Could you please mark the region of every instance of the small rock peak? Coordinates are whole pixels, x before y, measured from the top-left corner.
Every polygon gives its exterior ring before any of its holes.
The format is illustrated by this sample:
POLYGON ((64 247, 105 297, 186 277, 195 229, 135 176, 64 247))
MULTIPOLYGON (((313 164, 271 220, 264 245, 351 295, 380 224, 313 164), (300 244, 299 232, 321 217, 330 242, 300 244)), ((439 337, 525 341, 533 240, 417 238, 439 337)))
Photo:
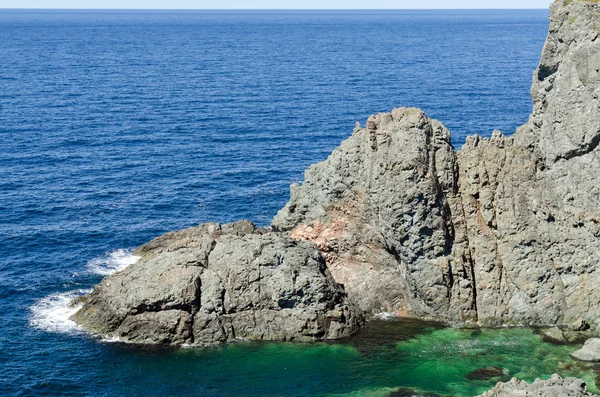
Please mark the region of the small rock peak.
POLYGON ((428 122, 428 118, 422 110, 418 108, 410 108, 403 107, 392 110, 391 114, 393 121, 397 123, 402 122, 405 127, 421 127, 428 122))
POLYGON ((505 138, 502 132, 497 129, 493 131, 490 139, 491 143, 501 148, 504 147, 505 139, 505 138))
POLYGON ((473 134, 475 135, 468 135, 466 138, 463 148, 477 148, 482 138, 477 134, 473 134))
POLYGON ((370 131, 375 131, 378 129, 379 125, 379 121, 377 115, 371 115, 368 119, 366 125, 366 129, 370 131))
MULTIPOLYGON (((367 132, 373 133, 377 132, 382 133, 390 132, 394 131, 388 127, 394 125, 401 129, 422 128, 434 120, 429 119, 421 109, 401 107, 402 108, 396 108, 390 113, 380 113, 370 116, 367 121, 365 128, 367 132)), ((357 122, 353 132, 355 134, 363 130, 362 129, 359 122, 357 122)))

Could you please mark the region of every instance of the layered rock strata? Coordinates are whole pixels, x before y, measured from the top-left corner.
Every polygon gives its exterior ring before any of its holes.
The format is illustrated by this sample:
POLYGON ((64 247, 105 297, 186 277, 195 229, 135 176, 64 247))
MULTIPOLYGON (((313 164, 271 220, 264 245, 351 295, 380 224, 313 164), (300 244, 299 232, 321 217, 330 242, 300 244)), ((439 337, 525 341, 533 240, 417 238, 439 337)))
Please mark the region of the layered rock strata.
POLYGON ((228 225, 204 224, 196 228, 166 234, 141 247, 136 253, 142 257, 139 261, 122 271, 105 278, 83 302, 83 306, 73 319, 87 329, 99 334, 135 343, 187 344, 213 344, 237 339, 307 341, 338 338, 348 336, 360 326, 363 321, 361 311, 348 302, 345 292, 332 278, 319 251, 312 244, 300 242, 256 228, 251 222, 240 222, 228 225))

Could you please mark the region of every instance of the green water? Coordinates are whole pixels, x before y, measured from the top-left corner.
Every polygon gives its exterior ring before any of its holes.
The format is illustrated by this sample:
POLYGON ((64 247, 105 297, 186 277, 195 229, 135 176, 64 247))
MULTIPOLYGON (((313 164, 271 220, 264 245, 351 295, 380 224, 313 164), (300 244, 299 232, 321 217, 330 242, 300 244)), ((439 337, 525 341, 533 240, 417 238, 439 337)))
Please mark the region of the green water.
POLYGON ((553 345, 545 342, 533 329, 474 330, 447 329, 431 324, 401 321, 372 321, 361 333, 342 343, 299 344, 242 342, 212 349, 142 350, 133 347, 113 346, 130 363, 132 354, 137 357, 134 373, 146 374, 146 383, 159 395, 252 396, 401 396, 413 393, 432 396, 473 396, 490 388, 500 380, 505 381, 513 377, 530 381, 538 377, 545 378, 556 372, 563 376, 576 376, 586 379, 590 391, 598 391, 594 383, 599 370, 594 365, 577 362, 569 357, 569 353, 577 349, 577 345, 553 345), (501 367, 506 375, 488 380, 470 380, 466 377, 474 370, 493 366, 501 367))

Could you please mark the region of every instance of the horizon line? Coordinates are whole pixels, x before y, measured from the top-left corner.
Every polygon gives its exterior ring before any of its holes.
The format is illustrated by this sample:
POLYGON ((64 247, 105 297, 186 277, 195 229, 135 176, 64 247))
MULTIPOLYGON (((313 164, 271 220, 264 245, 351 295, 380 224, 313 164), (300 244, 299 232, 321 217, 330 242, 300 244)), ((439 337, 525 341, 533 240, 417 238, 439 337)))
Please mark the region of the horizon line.
POLYGON ((17 10, 26 11, 116 11, 260 11, 339 11, 433 11, 440 10, 449 11, 454 10, 461 11, 496 10, 500 11, 513 10, 517 11, 536 10, 549 10, 549 7, 531 8, 500 8, 496 7, 482 8, 462 8, 458 7, 454 8, 81 8, 59 7, 0 7, 0 11, 13 11, 17 10))

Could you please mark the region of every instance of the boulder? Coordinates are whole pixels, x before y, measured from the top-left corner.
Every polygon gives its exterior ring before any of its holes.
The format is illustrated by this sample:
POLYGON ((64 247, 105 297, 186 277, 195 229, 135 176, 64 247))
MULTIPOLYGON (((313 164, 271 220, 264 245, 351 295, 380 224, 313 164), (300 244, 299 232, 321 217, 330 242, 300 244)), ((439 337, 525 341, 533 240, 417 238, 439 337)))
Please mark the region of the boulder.
POLYGON ((583 347, 579 350, 571 354, 575 358, 582 361, 600 362, 600 339, 596 338, 591 338, 586 341, 583 347))

